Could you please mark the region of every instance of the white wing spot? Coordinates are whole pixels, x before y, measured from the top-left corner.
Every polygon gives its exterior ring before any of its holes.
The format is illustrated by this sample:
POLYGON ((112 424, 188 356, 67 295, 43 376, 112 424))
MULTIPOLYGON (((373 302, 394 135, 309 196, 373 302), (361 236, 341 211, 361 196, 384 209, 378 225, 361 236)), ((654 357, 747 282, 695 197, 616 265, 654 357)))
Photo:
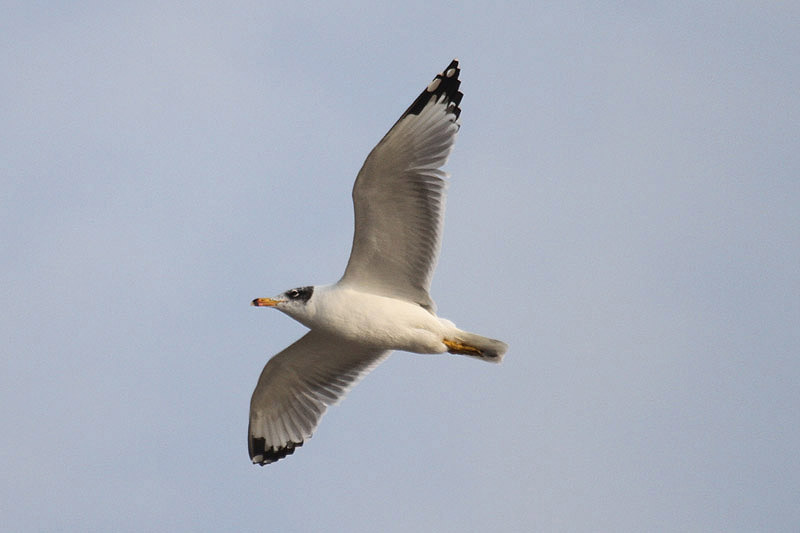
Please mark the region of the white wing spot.
POLYGON ((434 92, 438 87, 441 81, 441 78, 437 77, 430 82, 430 83, 427 88, 428 93, 429 92, 434 92))
POLYGON ((451 68, 446 71, 446 77, 451 78, 455 73, 455 69, 453 68, 451 68))

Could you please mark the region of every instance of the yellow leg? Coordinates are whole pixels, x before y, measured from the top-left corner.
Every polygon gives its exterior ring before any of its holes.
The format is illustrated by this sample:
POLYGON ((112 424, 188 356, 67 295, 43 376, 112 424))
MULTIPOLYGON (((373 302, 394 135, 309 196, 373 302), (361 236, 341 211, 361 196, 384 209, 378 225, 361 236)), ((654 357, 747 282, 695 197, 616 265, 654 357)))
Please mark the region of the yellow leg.
POLYGON ((448 352, 453 354, 472 355, 482 355, 482 351, 475 347, 468 345, 462 343, 454 340, 445 339, 442 341, 448 348, 448 352))

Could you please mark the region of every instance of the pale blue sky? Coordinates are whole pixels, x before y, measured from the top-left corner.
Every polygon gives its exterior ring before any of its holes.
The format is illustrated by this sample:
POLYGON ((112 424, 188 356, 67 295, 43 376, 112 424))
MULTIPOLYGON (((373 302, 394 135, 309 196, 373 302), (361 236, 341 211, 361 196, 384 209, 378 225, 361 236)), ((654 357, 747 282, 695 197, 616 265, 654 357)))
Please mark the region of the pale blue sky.
POLYGON ((416 2, 327 6, 285 2, 200 3, 4 2, 0 30, 0 170, 3 182, 0 210, 0 363, 0 516, 8 530, 383 531, 795 531, 800 521, 800 8, 795 3, 504 3, 492 5, 416 2), (507 341, 511 349, 500 367, 458 357, 395 354, 327 414, 312 440, 287 460, 262 468, 250 464, 245 447, 249 397, 265 360, 301 335, 304 328, 281 314, 248 306, 250 299, 304 284, 335 282, 346 264, 352 229, 351 185, 366 154, 419 92, 454 57, 461 59, 462 129, 448 167, 452 175, 443 248, 432 292, 441 313, 464 328, 507 341))

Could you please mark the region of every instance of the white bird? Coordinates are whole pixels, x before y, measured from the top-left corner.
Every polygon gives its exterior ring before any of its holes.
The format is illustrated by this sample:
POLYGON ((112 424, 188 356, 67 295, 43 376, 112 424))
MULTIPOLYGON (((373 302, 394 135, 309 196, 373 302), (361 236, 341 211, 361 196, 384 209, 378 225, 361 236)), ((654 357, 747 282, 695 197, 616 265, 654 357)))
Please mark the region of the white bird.
POLYGON ((458 131, 461 99, 458 60, 453 60, 425 89, 369 154, 357 177, 352 193, 355 212, 355 229, 351 254, 343 277, 334 285, 297 287, 272 298, 256 298, 251 305, 274 307, 311 329, 306 335, 267 361, 251 398, 248 444, 251 461, 264 466, 291 454, 311 436, 328 406, 339 401, 349 389, 387 357, 393 349, 424 354, 450 353, 466 355, 493 362, 500 362, 508 348, 505 343, 460 330, 452 322, 438 317, 428 292, 441 242, 447 174, 440 169, 448 159, 458 131))

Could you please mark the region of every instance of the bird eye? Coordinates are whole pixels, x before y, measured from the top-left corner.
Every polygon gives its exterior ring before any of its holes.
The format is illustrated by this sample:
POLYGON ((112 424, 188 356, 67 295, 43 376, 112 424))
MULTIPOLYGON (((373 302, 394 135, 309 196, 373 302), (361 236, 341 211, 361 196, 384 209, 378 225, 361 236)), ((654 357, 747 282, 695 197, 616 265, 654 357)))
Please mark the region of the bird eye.
POLYGON ((300 287, 288 290, 284 293, 286 298, 290 300, 296 300, 300 301, 304 303, 308 301, 311 297, 313 292, 313 286, 308 286, 306 287, 300 287))

